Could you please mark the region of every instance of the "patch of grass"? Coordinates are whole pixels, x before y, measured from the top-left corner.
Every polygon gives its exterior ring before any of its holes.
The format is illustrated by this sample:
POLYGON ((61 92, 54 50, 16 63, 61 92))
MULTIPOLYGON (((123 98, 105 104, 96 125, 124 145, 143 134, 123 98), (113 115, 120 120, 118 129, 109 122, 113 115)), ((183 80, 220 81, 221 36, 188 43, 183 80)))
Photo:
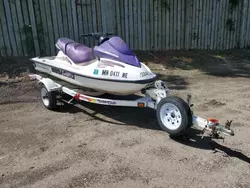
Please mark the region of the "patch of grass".
POLYGON ((220 59, 225 60, 226 58, 221 55, 214 55, 216 56, 212 56, 218 59, 220 59))
POLYGON ((175 57, 175 56, 170 60, 181 60, 183 62, 188 63, 192 63, 193 61, 193 59, 192 58, 181 56, 183 57, 175 57))

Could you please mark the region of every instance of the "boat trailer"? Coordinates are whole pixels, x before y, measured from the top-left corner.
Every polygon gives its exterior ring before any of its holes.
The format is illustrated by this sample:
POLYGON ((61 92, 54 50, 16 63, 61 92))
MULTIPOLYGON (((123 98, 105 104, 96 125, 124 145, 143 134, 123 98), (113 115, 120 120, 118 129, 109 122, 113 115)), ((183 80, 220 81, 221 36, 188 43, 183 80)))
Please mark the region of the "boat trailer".
POLYGON ((172 136, 179 136, 185 134, 188 128, 193 127, 201 131, 202 133, 209 132, 213 138, 219 138, 221 134, 228 136, 234 136, 234 132, 231 128, 232 121, 227 121, 225 125, 220 124, 218 120, 214 118, 210 118, 206 119, 193 115, 191 100, 191 95, 188 95, 187 102, 180 98, 175 96, 171 96, 170 91, 163 82, 159 80, 155 82, 153 87, 145 88, 142 92, 143 96, 135 100, 116 100, 98 97, 83 94, 73 89, 68 88, 57 83, 52 80, 53 79, 43 77, 37 74, 30 74, 29 76, 30 80, 38 80, 38 85, 41 86, 40 94, 41 100, 44 106, 48 109, 53 110, 57 108, 57 96, 59 95, 66 94, 72 98, 66 102, 73 105, 72 101, 82 101, 95 104, 113 106, 134 107, 145 108, 147 107, 156 110, 157 119, 159 124, 162 129, 172 136))

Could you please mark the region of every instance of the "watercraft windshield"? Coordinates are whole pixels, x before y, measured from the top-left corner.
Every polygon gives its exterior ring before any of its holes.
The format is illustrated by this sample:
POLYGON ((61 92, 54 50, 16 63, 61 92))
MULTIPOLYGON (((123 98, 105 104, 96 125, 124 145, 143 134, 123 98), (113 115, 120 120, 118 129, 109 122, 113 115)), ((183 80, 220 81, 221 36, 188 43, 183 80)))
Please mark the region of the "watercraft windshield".
POLYGON ((94 49, 94 53, 98 56, 102 58, 107 58, 119 61, 121 61, 127 64, 138 67, 141 67, 141 64, 136 56, 129 48, 125 42, 119 37, 115 36, 106 41, 99 46, 96 46, 94 49))

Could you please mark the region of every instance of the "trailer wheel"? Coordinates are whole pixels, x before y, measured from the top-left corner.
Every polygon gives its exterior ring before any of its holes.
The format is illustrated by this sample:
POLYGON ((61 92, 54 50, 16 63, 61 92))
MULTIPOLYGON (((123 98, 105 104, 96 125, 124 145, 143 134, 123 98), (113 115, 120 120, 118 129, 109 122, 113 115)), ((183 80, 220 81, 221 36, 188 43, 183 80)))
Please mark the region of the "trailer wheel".
POLYGON ((187 103, 182 99, 178 97, 174 96, 164 98, 158 103, 156 111, 157 115, 157 119, 161 128, 172 136, 179 136, 185 133, 192 123, 192 116, 191 111, 187 103))
POLYGON ((47 109, 52 110, 56 109, 57 107, 57 102, 56 93, 55 91, 51 91, 49 92, 45 86, 46 85, 42 85, 40 93, 41 100, 43 104, 47 109))

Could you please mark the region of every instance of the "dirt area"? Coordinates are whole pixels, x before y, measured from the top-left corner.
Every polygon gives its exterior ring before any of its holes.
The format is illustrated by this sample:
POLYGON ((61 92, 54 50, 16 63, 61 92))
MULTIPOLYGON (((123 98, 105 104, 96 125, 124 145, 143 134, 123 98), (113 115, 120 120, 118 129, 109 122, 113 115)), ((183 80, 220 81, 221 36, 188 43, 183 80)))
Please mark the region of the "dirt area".
POLYGON ((35 87, 35 82, 25 81, 9 82, 12 78, 5 75, 3 70, 11 71, 20 60, 13 60, 5 59, 0 62, 2 78, 0 84, 0 187, 16 188, 29 187, 43 188, 48 187, 54 188, 65 187, 107 187, 150 187, 154 188, 177 187, 241 187, 250 187, 250 102, 250 50, 235 50, 223 52, 190 51, 147 53, 138 53, 139 57, 150 66, 153 71, 159 74, 160 78, 166 81, 174 94, 182 97, 191 92, 195 115, 203 117, 215 117, 220 119, 222 123, 232 119, 235 137, 227 137, 223 140, 211 140, 206 134, 202 140, 200 133, 190 128, 188 140, 170 138, 168 134, 159 129, 154 110, 116 107, 109 107, 87 104, 82 105, 81 108, 68 105, 63 107, 57 112, 49 111, 42 106, 39 99, 39 90, 35 87))

